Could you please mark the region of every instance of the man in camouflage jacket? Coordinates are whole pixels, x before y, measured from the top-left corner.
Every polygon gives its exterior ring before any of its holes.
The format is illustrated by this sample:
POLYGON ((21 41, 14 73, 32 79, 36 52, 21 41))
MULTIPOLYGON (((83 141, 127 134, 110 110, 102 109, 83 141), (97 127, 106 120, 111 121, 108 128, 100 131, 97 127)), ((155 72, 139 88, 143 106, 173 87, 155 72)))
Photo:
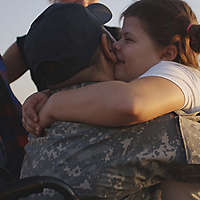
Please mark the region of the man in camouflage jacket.
MULTIPOLYGON (((198 144, 199 137, 193 137, 193 145, 187 144, 183 138, 187 137, 185 129, 193 127, 193 133, 200 126, 192 117, 188 118, 176 115, 174 112, 144 123, 122 128, 106 128, 79 123, 61 122, 54 123, 50 128, 46 129, 46 136, 38 138, 31 136, 29 139, 29 143, 26 147, 27 152, 22 171, 22 176, 42 175, 55 176, 60 178, 73 187, 76 193, 83 199, 154 199, 159 199, 160 191, 157 187, 162 181, 171 179, 179 181, 189 181, 188 177, 193 181, 193 172, 199 169, 198 165, 191 165, 187 169, 188 164, 199 164, 199 158, 195 155, 198 153, 193 150, 195 143, 198 144), (179 124, 179 120, 183 124, 180 129, 179 124), (186 123, 182 120, 189 120, 186 123)), ((52 191, 45 191, 46 198, 51 199, 58 199, 58 196, 52 191)), ((75 88, 86 85, 81 84, 71 87, 75 88)))

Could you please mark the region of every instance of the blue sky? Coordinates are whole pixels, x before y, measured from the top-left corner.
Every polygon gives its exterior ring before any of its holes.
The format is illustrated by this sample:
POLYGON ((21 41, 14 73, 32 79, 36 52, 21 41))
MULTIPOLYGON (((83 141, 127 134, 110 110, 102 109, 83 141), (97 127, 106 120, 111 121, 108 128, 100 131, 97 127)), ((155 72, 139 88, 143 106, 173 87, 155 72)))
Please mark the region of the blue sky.
MULTIPOLYGON (((0 7, 1 30, 0 45, 0 53, 3 54, 8 47, 15 41, 16 37, 22 35, 26 33, 32 21, 49 5, 47 0, 1 0, 0 7)), ((24 99, 32 93, 36 91, 36 89, 34 85, 30 79, 29 73, 26 73, 23 77, 16 81, 11 86, 14 92, 18 98, 23 104, 24 99)), ((134 1, 132 0, 100 0, 101 3, 103 3, 109 7, 113 13, 113 19, 107 25, 118 26, 119 24, 119 16, 122 11, 129 5, 134 1)), ((196 14, 200 22, 200 0, 185 0, 192 8, 196 14)))

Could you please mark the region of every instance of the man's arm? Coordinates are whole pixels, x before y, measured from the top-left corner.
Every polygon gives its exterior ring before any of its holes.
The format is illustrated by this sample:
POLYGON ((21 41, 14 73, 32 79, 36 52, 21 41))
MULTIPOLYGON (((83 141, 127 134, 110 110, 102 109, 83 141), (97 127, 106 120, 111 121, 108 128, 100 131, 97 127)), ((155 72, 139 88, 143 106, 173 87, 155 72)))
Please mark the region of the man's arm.
POLYGON ((24 74, 27 70, 27 68, 24 62, 24 60, 21 52, 20 51, 19 47, 18 47, 16 42, 10 46, 2 57, 7 70, 6 71, 6 77, 9 83, 13 82, 14 81, 24 74))

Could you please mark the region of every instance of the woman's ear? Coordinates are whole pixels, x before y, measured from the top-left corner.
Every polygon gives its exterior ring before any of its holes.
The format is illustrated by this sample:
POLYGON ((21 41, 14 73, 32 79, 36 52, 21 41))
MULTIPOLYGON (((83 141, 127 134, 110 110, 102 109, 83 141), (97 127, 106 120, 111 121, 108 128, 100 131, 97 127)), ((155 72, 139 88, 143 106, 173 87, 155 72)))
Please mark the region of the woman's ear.
POLYGON ((175 57, 176 59, 178 53, 177 46, 175 44, 171 44, 166 47, 164 49, 161 56, 161 59, 167 61, 171 61, 175 60, 175 57))
POLYGON ((171 61, 175 60, 177 56, 179 51, 181 48, 181 39, 180 35, 176 34, 177 35, 174 35, 170 43, 170 45, 169 45, 165 48, 162 56, 164 57, 162 59, 171 61))
POLYGON ((111 41, 104 32, 101 36, 101 43, 102 51, 107 59, 113 63, 117 62, 117 60, 113 50, 113 45, 111 41))

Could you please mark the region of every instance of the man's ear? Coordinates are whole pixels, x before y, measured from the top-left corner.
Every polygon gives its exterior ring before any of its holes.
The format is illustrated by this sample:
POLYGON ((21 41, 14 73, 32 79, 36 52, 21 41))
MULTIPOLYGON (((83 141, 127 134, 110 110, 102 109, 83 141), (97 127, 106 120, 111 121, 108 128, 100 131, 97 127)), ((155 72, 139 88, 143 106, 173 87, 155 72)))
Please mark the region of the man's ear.
POLYGON ((117 60, 113 50, 112 44, 111 40, 108 39, 106 34, 104 32, 101 36, 101 43, 102 51, 108 60, 109 60, 114 63, 118 61, 117 60))
POLYGON ((163 60, 167 61, 171 61, 175 60, 175 57, 176 59, 178 53, 177 46, 175 44, 171 44, 166 47, 165 48, 162 53, 161 58, 163 60))

